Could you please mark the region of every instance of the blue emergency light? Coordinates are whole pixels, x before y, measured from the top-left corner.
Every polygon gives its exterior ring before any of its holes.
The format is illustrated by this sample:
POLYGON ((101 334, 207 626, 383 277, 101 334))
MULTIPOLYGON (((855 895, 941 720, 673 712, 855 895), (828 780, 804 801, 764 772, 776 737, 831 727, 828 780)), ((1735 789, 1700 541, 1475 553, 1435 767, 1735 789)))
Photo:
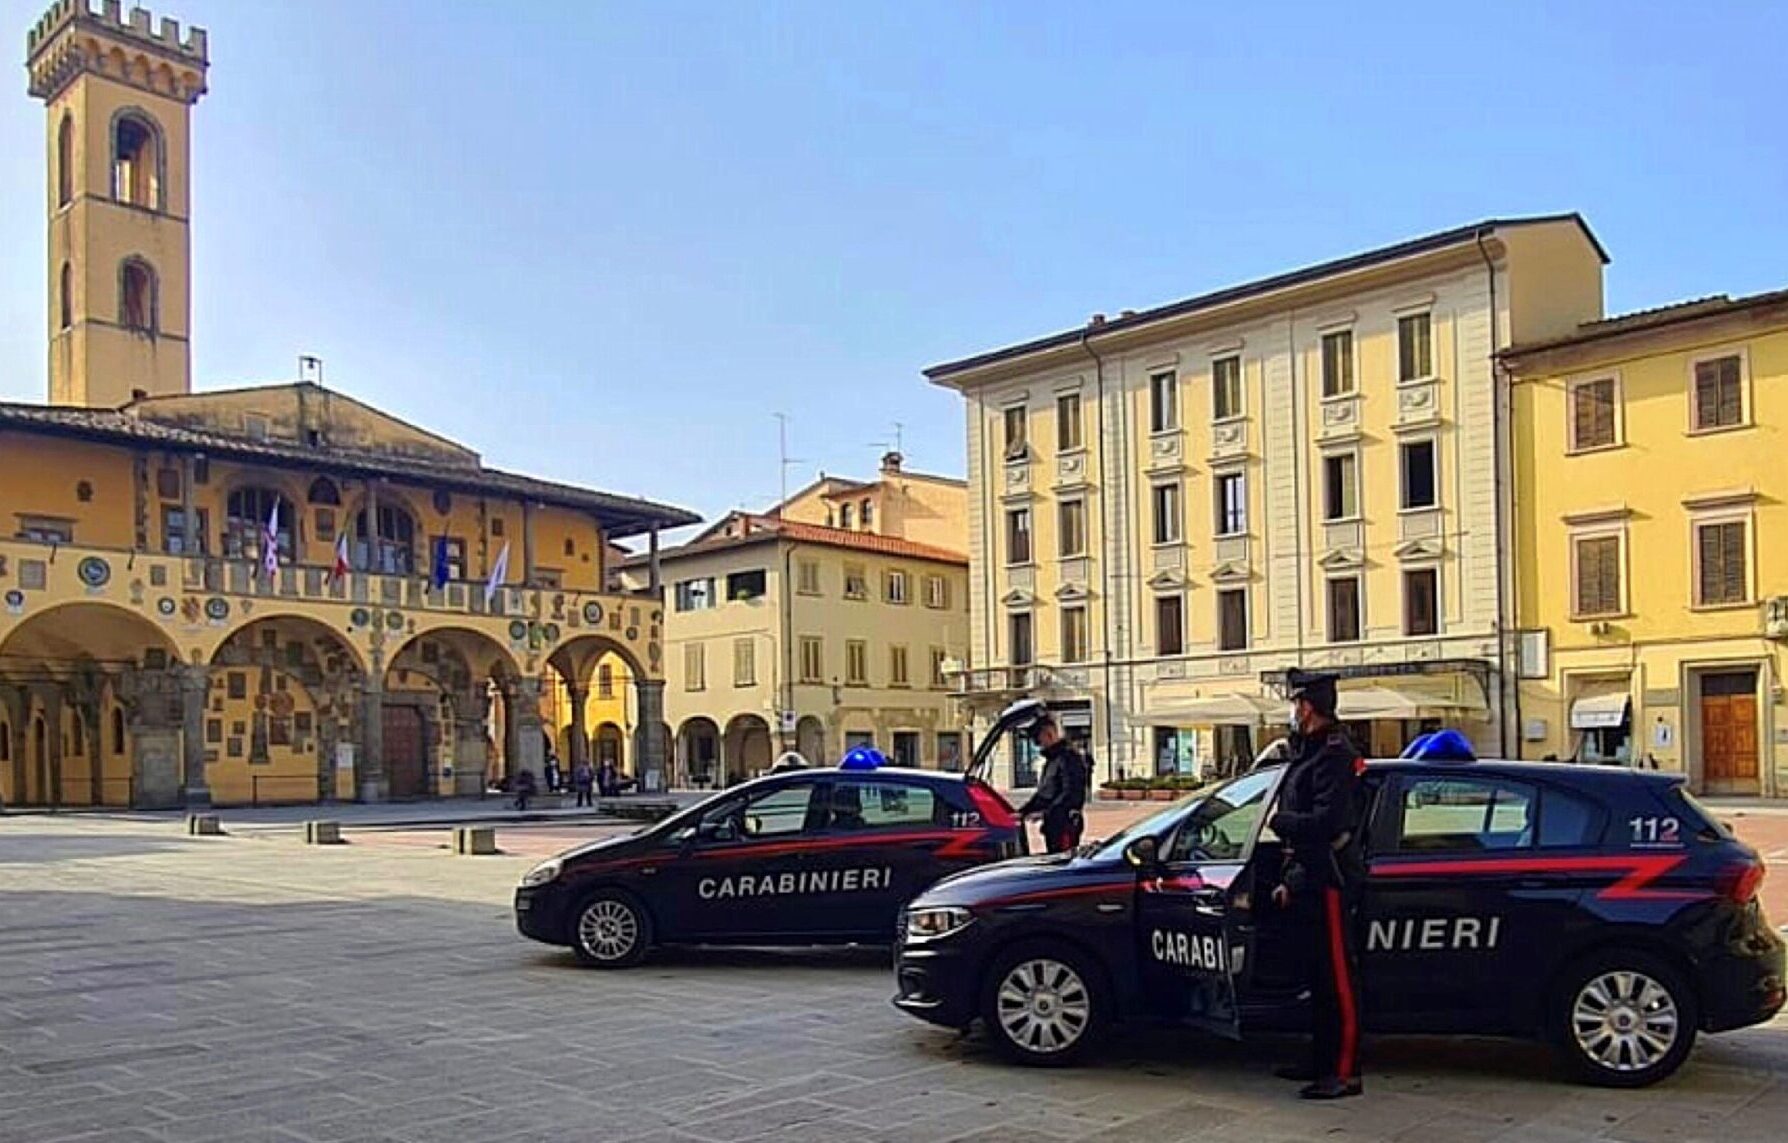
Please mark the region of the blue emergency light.
POLYGON ((847 752, 839 764, 840 770, 874 770, 886 765, 886 759, 880 750, 872 746, 856 746, 847 752))
POLYGON ((1468 740, 1455 729, 1443 729, 1418 736, 1404 750, 1399 757, 1406 760, 1431 761, 1474 761, 1476 756, 1468 740))

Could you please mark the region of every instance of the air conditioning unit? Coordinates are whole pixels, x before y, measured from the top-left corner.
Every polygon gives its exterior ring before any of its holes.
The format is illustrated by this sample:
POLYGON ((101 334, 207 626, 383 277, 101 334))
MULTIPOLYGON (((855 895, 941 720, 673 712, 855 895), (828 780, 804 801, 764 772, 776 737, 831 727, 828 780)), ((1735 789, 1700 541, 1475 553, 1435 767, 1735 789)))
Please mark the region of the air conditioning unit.
POLYGON ((1764 634, 1768 639, 1788 641, 1788 596, 1774 596, 1766 600, 1764 608, 1764 634))

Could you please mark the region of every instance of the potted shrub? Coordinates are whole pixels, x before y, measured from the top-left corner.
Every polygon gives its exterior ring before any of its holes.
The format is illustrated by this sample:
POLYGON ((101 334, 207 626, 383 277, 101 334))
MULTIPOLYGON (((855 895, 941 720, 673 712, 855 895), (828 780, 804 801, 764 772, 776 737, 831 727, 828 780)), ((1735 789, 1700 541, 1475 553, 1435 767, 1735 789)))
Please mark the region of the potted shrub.
POLYGON ((1147 795, 1149 800, 1166 802, 1175 800, 1181 795, 1176 783, 1177 775, 1165 775, 1153 779, 1149 784, 1147 795))
POLYGON ((1101 784, 1098 791, 1098 797, 1102 800, 1121 800, 1122 790, 1119 780, 1111 779, 1101 784))
POLYGON ((1145 779, 1127 778, 1119 781, 1119 795, 1122 800, 1143 800, 1146 796, 1145 779))

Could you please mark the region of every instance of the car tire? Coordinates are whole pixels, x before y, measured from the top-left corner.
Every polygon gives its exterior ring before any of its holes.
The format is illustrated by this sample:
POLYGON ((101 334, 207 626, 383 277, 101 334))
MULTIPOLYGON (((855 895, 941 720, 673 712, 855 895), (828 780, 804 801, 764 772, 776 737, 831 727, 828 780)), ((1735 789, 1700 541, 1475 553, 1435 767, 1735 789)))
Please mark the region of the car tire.
POLYGON ((1001 1053, 1013 1061, 1029 1066, 1065 1066, 1077 1061, 1096 1044, 1110 1020, 1110 995, 1097 962, 1076 946, 1059 940, 1024 941, 1000 952, 991 960, 985 980, 982 1013, 990 1038, 1001 1053))
POLYGON ((1639 950, 1604 949, 1578 960, 1562 972, 1552 1000, 1552 1037, 1578 1079, 1590 1085, 1637 1089, 1657 1082, 1676 1072, 1691 1050, 1699 1027, 1698 1001, 1684 974, 1664 958, 1639 950))
POLYGON ((582 965, 609 970, 639 965, 651 948, 653 928, 650 916, 634 897, 620 890, 605 889, 596 891, 582 899, 573 915, 569 934, 571 946, 582 965))

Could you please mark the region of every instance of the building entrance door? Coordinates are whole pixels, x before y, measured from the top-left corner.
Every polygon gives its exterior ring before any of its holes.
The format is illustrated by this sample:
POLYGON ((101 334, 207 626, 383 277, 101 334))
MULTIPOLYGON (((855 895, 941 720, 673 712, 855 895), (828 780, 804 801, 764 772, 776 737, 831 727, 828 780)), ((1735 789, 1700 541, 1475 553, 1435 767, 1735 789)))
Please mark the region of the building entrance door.
POLYGON ((424 796, 427 792, 425 776, 426 756, 421 711, 412 706, 386 705, 382 711, 384 760, 389 786, 389 795, 394 798, 412 798, 424 796))
POLYGON ((1710 793, 1758 793, 1759 759, 1757 726, 1756 671, 1748 670, 1704 674, 1700 676, 1700 726, 1703 763, 1703 788, 1710 793))

